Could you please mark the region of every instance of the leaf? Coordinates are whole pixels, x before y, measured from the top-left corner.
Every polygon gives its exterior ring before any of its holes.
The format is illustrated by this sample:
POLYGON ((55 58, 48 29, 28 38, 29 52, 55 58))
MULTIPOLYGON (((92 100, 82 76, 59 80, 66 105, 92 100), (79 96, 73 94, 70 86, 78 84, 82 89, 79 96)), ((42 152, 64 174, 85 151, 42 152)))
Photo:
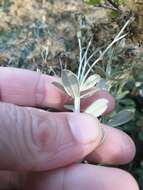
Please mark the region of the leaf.
POLYGON ((129 95, 129 91, 127 89, 126 91, 118 93, 116 99, 116 100, 120 100, 124 98, 128 93, 129 95))
POLYGON ((94 5, 99 4, 105 1, 101 0, 85 0, 85 2, 87 2, 89 4, 94 5))
POLYGON ((132 110, 123 110, 121 111, 115 115, 112 119, 108 121, 107 125, 109 125, 113 127, 116 127, 124 124, 128 122, 134 118, 134 111, 132 110))
POLYGON ((79 82, 77 77, 74 73, 70 71, 65 69, 65 70, 62 71, 61 75, 62 83, 66 92, 67 92, 67 94, 73 98, 78 97, 80 97, 80 93, 79 82))
POLYGON ((85 111, 85 113, 88 113, 96 117, 97 117, 101 115, 106 111, 108 107, 108 103, 109 103, 107 99, 101 98, 103 99, 99 99, 92 103, 85 111))
POLYGON ((54 81, 54 82, 51 83, 58 88, 63 91, 65 91, 65 90, 62 84, 59 82, 54 81))
POLYGON ((99 90, 108 90, 108 85, 106 80, 104 79, 102 79, 97 83, 96 88, 99 90))
POLYGON ((95 95, 98 90, 96 87, 94 87, 90 89, 85 91, 81 92, 81 94, 80 98, 87 98, 92 96, 95 95))
POLYGON ((111 76, 112 67, 111 69, 111 65, 112 64, 108 63, 106 69, 106 76, 109 80, 111 76))
POLYGON ((89 76, 83 85, 80 86, 80 91, 84 91, 89 89, 93 87, 99 82, 101 78, 98 74, 94 74, 94 75, 89 76))
POLYGON ((74 111, 74 105, 64 105, 64 108, 68 110, 74 111))

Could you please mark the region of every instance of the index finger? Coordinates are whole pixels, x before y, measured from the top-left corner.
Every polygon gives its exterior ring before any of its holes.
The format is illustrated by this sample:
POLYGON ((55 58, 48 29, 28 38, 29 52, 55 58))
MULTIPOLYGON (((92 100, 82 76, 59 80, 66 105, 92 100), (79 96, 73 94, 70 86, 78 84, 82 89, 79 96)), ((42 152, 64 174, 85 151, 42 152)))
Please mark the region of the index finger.
POLYGON ((36 72, 28 70, 11 68, 5 68, 1 67, 0 70, 0 100, 8 103, 12 103, 18 105, 26 106, 45 107, 61 108, 64 104, 68 102, 69 98, 65 95, 65 93, 60 90, 51 83, 54 81, 59 79, 57 78, 46 75, 36 72))
MULTIPOLYGON (((63 109, 65 104, 71 102, 70 98, 64 92, 53 85, 52 82, 55 81, 59 80, 58 77, 54 77, 46 75, 36 72, 28 70, 12 68, 8 68, 0 67, 0 100, 8 103, 12 103, 18 105, 26 106, 39 107, 50 107, 58 109, 63 109)), ((97 94, 96 95, 86 99, 82 102, 82 106, 80 107, 84 108, 100 97, 106 98, 110 101, 109 107, 107 111, 111 111, 114 107, 114 99, 106 92, 101 91, 103 92, 97 92, 97 94)))

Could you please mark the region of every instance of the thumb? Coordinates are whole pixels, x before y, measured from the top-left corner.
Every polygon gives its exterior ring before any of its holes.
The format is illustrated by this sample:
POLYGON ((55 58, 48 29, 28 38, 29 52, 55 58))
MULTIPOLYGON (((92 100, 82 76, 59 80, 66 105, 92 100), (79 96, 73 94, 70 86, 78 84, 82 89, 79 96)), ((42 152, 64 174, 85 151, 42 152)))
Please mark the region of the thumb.
POLYGON ((101 128, 98 120, 90 116, 85 114, 65 113, 53 113, 47 112, 33 108, 28 108, 20 107, 10 104, 0 103, 0 145, 0 169, 2 170, 37 171, 53 169, 59 167, 64 166, 73 162, 77 161, 81 159, 95 149, 95 148, 100 142, 102 134, 101 128))

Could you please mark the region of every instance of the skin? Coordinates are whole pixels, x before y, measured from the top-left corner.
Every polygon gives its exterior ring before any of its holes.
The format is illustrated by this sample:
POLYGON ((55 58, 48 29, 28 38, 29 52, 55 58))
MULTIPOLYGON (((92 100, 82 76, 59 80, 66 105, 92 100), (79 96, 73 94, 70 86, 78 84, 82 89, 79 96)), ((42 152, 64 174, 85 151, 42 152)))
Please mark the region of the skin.
MULTIPOLYGON (((78 161, 84 158, 94 163, 104 164, 123 164, 127 163, 133 159, 135 154, 135 146, 130 137, 121 131, 102 124, 95 118, 87 114, 79 113, 55 112, 51 113, 37 108, 52 107, 63 111, 63 104, 70 102, 69 98, 52 84, 53 81, 59 79, 31 71, 9 68, 0 67, 0 97, 1 101, 0 106, 0 163, 0 189, 8 189, 15 188, 27 190, 57 190, 84 190, 88 189, 93 190, 139 190, 138 185, 132 176, 126 172, 119 169, 87 164, 80 164, 78 161), (101 144, 101 129, 104 129, 105 137, 101 144)), ((113 110, 115 103, 113 98, 105 92, 101 91, 94 96, 87 100, 82 102, 83 109, 94 100, 103 97, 108 99, 110 103, 106 113, 113 110)))

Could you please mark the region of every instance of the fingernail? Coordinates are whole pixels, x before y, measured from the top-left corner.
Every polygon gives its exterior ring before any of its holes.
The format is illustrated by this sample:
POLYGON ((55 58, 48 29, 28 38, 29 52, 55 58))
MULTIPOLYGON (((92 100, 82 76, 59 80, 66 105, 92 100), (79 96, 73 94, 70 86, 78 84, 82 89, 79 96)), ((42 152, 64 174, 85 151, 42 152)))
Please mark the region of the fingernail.
POLYGON ((97 139, 99 134, 99 124, 98 120, 86 114, 76 114, 78 115, 70 114, 72 115, 68 116, 68 120, 71 131, 75 139, 80 143, 91 143, 97 139))

